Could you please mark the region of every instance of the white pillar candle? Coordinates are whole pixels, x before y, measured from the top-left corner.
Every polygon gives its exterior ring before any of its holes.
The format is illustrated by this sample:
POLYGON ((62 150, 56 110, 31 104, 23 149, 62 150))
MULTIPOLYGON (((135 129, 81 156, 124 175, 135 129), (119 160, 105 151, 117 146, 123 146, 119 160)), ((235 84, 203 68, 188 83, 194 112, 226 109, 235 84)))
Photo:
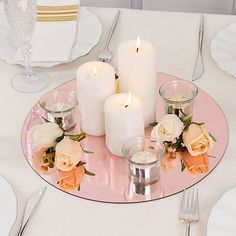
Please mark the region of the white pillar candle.
POLYGON ((138 96, 143 102, 144 106, 144 119, 146 127, 151 122, 155 121, 156 109, 156 51, 152 44, 149 42, 138 39, 137 40, 129 41, 123 43, 119 45, 118 50, 118 63, 119 79, 120 91, 125 92, 130 91, 134 94, 138 96))
POLYGON ((130 139, 139 136, 143 136, 144 134, 143 106, 141 101, 133 95, 126 93, 120 93, 112 96, 107 99, 104 106, 105 114, 105 120, 106 140, 106 144, 111 153, 118 156, 122 156, 122 148, 125 142, 130 139))
POLYGON ((104 113, 104 103, 106 99, 110 96, 115 93, 115 72, 113 68, 110 64, 102 62, 97 61, 93 61, 84 64, 79 67, 77 71, 77 82, 78 100, 80 115, 80 121, 81 129, 88 134, 96 136, 100 136, 105 134, 104 113))

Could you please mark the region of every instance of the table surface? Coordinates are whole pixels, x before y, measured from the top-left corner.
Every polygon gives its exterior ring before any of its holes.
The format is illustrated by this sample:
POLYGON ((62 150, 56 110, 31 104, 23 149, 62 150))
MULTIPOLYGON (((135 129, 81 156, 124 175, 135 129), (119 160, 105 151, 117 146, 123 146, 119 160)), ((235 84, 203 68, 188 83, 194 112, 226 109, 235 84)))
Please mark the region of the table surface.
MULTIPOLYGON (((17 92, 11 87, 10 80, 13 75, 23 68, 15 65, 9 65, 2 61, 0 63, 0 86, 1 90, 0 101, 1 112, 0 127, 0 172, 14 187, 19 201, 18 208, 20 215, 10 235, 15 235, 20 224, 24 205, 29 194, 42 186, 48 186, 47 191, 37 211, 25 232, 24 236, 62 236, 67 235, 71 236, 78 235, 100 236, 147 235, 176 236, 184 235, 184 225, 178 221, 178 214, 182 193, 164 199, 151 202, 127 205, 99 203, 77 198, 51 187, 36 174, 31 168, 24 157, 21 146, 21 129, 26 116, 30 109, 39 99, 42 94, 75 77, 77 67, 83 62, 96 59, 96 55, 104 46, 109 27, 117 9, 91 8, 93 12, 97 14, 102 23, 103 33, 100 43, 93 50, 90 54, 71 63, 43 70, 51 76, 51 84, 42 92, 31 94, 25 94, 17 92)), ((168 73, 186 79, 191 79, 196 53, 198 29, 200 14, 129 10, 122 9, 120 18, 110 47, 115 56, 112 63, 116 68, 116 50, 119 43, 125 40, 134 38, 138 35, 150 41, 156 46, 158 59, 157 64, 157 71, 168 73)), ((208 218, 213 206, 225 191, 236 185, 236 159, 234 155, 236 151, 236 126, 235 122, 236 112, 234 105, 236 79, 220 70, 210 56, 209 47, 210 41, 218 31, 236 20, 236 16, 214 15, 205 15, 204 57, 205 73, 201 79, 195 83, 214 98, 223 110, 227 118, 229 126, 229 144, 223 159, 215 170, 206 178, 196 185, 199 189, 200 209, 200 222, 192 226, 192 236, 206 235, 208 218)))

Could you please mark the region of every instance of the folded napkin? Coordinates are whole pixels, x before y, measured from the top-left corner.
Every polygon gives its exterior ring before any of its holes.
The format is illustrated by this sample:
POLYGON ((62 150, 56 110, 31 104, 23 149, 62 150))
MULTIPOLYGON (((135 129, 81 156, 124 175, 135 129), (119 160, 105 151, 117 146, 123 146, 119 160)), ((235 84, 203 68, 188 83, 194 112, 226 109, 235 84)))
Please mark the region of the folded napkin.
MULTIPOLYGON (((31 61, 40 61, 44 62, 61 61, 67 61, 70 59, 71 51, 76 39, 77 33, 77 29, 79 6, 79 0, 37 0, 37 20, 35 29, 34 34, 32 40, 32 54, 31 61)), ((13 61, 22 61, 23 56, 19 48, 13 61)))

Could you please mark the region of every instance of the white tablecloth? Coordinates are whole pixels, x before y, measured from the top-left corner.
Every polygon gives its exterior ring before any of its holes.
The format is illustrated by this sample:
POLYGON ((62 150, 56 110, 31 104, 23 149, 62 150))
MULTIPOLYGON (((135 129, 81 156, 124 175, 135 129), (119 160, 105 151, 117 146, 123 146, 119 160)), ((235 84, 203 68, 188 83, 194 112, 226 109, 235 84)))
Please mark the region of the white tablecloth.
MULTIPOLYGON (((184 225, 178 222, 178 212, 182 194, 178 194, 161 200, 145 203, 124 205, 99 203, 80 199, 64 193, 52 187, 35 174, 27 162, 22 152, 21 145, 21 130, 25 117, 33 105, 37 102, 41 95, 66 81, 74 78, 77 67, 83 62, 94 59, 99 51, 105 44, 104 40, 107 36, 109 27, 115 14, 116 9, 92 8, 102 22, 104 32, 100 43, 88 56, 79 59, 70 64, 58 66, 45 70, 52 78, 49 87, 41 92, 33 94, 26 94, 17 92, 11 87, 10 80, 13 75, 23 68, 0 61, 0 105, 1 109, 0 116, 0 171, 15 188, 19 202, 19 214, 23 213, 23 206, 29 194, 41 186, 47 185, 48 188, 40 207, 25 231, 25 236, 71 236, 80 235, 87 236, 115 236, 140 235, 180 236, 184 235, 184 225)), ((115 54, 118 45, 121 41, 133 38, 139 35, 144 39, 149 40, 156 46, 158 55, 157 70, 187 79, 191 77, 195 59, 197 38, 200 14, 193 14, 149 11, 122 10, 119 22, 111 44, 111 49, 115 54)), ((209 49, 209 43, 219 29, 236 20, 236 16, 210 15, 205 15, 204 61, 206 68, 205 74, 196 84, 213 96, 225 113, 228 120, 230 131, 229 144, 223 159, 214 171, 197 185, 199 189, 200 209, 200 222, 192 226, 192 236, 206 235, 207 223, 209 215, 213 205, 225 191, 236 185, 236 125, 235 121, 236 113, 235 104, 236 92, 236 79, 220 70, 210 56, 209 49)), ((11 235, 15 235, 20 223, 19 217, 11 235)), ((116 67, 116 56, 112 62, 116 67)))

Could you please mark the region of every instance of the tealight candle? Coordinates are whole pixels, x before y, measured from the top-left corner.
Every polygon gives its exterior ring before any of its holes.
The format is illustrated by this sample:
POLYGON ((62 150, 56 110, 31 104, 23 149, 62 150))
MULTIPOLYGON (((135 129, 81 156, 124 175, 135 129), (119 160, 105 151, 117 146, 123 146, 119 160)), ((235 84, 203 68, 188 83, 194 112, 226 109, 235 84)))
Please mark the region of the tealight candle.
POLYGON ((108 148, 111 153, 118 156, 122 156, 122 147, 124 143, 128 140, 137 136, 144 135, 143 105, 141 101, 136 97, 130 93, 120 93, 112 96, 107 99, 104 106, 105 116, 106 143, 108 148))
POLYGON ((82 65, 78 68, 77 73, 78 100, 79 105, 81 129, 88 134, 96 136, 105 135, 104 114, 104 103, 107 97, 108 97, 115 93, 115 72, 113 68, 110 64, 102 62, 94 61, 93 62, 89 62, 82 65))
POLYGON ((156 53, 155 49, 151 43, 147 41, 140 40, 139 36, 136 41, 134 40, 121 43, 118 48, 118 61, 119 81, 120 91, 125 92, 132 91, 135 95, 141 99, 144 105, 144 117, 145 125, 147 125, 155 120, 156 108, 156 53))
POLYGON ((150 152, 146 151, 141 151, 136 153, 132 156, 131 161, 136 163, 139 164, 149 164, 155 162, 157 160, 156 155, 150 152))

